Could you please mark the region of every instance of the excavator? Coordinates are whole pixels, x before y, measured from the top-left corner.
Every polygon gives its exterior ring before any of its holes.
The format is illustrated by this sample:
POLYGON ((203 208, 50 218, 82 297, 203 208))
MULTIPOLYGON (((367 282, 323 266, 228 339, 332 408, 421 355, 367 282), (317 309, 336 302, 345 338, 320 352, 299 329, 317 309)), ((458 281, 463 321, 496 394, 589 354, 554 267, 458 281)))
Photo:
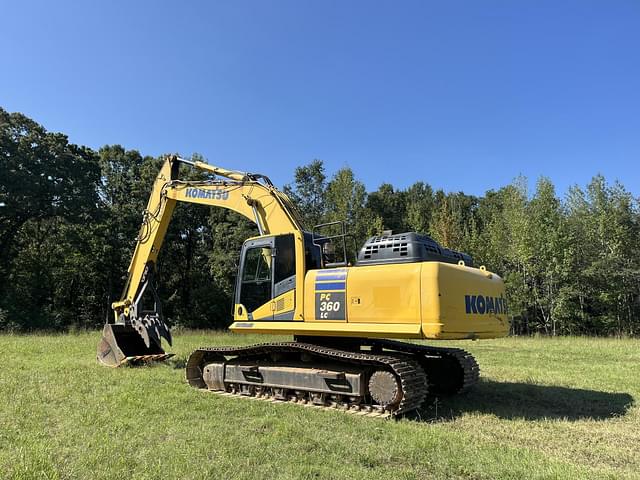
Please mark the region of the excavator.
POLYGON ((428 236, 413 232, 396 234, 387 232, 368 238, 352 262, 347 252, 348 235, 343 221, 315 226, 309 231, 304 228, 301 216, 288 196, 276 188, 267 176, 226 169, 172 155, 166 157, 156 178, 141 225, 122 298, 112 304, 114 314, 105 325, 97 350, 98 362, 112 367, 164 360, 172 356, 162 348, 161 339, 172 342, 170 330, 163 315, 154 280, 156 261, 177 201, 229 209, 254 222, 260 235, 246 240, 241 249, 235 287, 232 332, 239 333, 291 335, 293 340, 262 343, 248 346, 217 346, 197 348, 186 360, 186 380, 192 387, 225 395, 290 402, 375 416, 396 417, 419 409, 427 399, 465 392, 479 380, 479 367, 472 355, 462 349, 402 341, 481 339, 507 336, 509 329, 508 310, 502 278, 483 267, 475 268, 469 255, 444 248, 428 236), (203 180, 180 180, 180 165, 187 165, 204 173, 203 180))

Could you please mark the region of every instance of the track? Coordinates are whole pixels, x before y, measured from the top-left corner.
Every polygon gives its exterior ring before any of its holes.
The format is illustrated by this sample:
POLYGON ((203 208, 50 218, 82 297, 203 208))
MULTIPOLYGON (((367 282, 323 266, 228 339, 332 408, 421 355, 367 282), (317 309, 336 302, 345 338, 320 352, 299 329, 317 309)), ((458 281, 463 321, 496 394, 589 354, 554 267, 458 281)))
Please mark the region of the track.
POLYGON ((464 393, 479 381, 479 367, 472 355, 462 349, 427 346, 390 340, 368 339, 346 339, 314 338, 308 337, 306 342, 279 342, 237 347, 203 347, 193 352, 187 361, 186 376, 189 383, 194 387, 227 396, 235 396, 274 402, 289 402, 317 408, 338 409, 354 414, 380 417, 395 417, 418 409, 427 398, 464 393), (364 378, 370 379, 374 371, 383 370, 394 377, 400 390, 400 400, 390 405, 378 405, 368 390, 364 393, 320 393, 312 388, 296 387, 289 385, 263 385, 254 379, 253 383, 229 381, 226 374, 221 374, 218 386, 208 385, 204 377, 205 367, 216 364, 223 370, 230 364, 239 369, 246 375, 266 367, 286 368, 294 363, 300 371, 300 360, 305 358, 304 371, 315 372, 329 361, 333 370, 340 369, 339 375, 354 369, 364 378))
POLYGON ((419 362, 427 374, 429 382, 429 394, 434 396, 443 395, 452 395, 464 393, 470 389, 479 381, 480 369, 474 357, 463 349, 455 348, 426 346, 390 340, 363 339, 363 343, 372 347, 375 352, 383 349, 410 354, 419 362))
POLYGON ((383 353, 365 352, 337 349, 319 345, 299 342, 275 342, 242 347, 204 347, 193 352, 187 361, 186 376, 190 385, 225 395, 234 395, 273 401, 286 401, 323 408, 338 408, 348 412, 363 415, 386 417, 393 417, 416 410, 424 401, 428 392, 428 383, 426 375, 420 363, 409 354, 395 352, 383 353), (225 362, 230 357, 240 358, 244 364, 254 363, 256 371, 263 360, 280 361, 283 366, 293 359, 307 359, 309 372, 317 362, 331 362, 333 366, 338 365, 346 371, 355 369, 370 378, 372 372, 377 371, 390 372, 400 388, 399 401, 387 406, 377 405, 368 392, 364 394, 321 394, 311 389, 262 387, 261 386, 229 383, 225 382, 223 387, 212 389, 206 383, 204 377, 205 368, 208 364, 225 362))

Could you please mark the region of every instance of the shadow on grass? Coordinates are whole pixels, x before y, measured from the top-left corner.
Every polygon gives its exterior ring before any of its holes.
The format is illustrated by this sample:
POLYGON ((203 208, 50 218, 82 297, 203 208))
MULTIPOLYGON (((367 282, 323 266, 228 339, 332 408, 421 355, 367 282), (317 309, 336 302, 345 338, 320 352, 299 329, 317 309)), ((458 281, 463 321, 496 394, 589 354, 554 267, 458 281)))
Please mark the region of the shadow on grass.
POLYGON ((500 418, 509 419, 540 420, 545 419, 577 421, 586 419, 603 420, 623 416, 634 405, 634 398, 628 393, 614 393, 591 390, 552 386, 483 380, 468 393, 454 397, 438 399, 420 411, 417 420, 433 422, 452 420, 465 413, 478 413, 494 415, 500 418))
POLYGON ((177 369, 184 369, 186 366, 186 357, 179 356, 175 356, 170 359, 168 363, 172 368, 177 369))

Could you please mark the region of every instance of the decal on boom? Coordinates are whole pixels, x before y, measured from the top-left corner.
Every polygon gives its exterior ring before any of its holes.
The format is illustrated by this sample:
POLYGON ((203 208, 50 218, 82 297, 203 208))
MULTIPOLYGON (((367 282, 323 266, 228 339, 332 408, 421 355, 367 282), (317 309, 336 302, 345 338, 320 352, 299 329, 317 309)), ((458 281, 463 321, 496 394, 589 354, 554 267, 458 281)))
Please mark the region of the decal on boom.
POLYGON ((185 193, 185 197, 190 198, 217 199, 215 200, 227 200, 229 196, 229 192, 223 189, 216 188, 214 189, 186 188, 185 193))

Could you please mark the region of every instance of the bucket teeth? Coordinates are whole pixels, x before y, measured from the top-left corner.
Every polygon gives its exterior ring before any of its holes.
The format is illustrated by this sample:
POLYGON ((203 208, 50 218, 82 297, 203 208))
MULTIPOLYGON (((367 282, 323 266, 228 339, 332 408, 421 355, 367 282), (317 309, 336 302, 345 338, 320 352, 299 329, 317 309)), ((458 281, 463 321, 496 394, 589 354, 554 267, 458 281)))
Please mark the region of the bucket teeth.
POLYGON ((126 365, 136 365, 144 363, 148 363, 164 361, 173 356, 173 353, 166 353, 162 354, 144 355, 133 356, 129 356, 124 358, 119 365, 121 366, 126 365))

